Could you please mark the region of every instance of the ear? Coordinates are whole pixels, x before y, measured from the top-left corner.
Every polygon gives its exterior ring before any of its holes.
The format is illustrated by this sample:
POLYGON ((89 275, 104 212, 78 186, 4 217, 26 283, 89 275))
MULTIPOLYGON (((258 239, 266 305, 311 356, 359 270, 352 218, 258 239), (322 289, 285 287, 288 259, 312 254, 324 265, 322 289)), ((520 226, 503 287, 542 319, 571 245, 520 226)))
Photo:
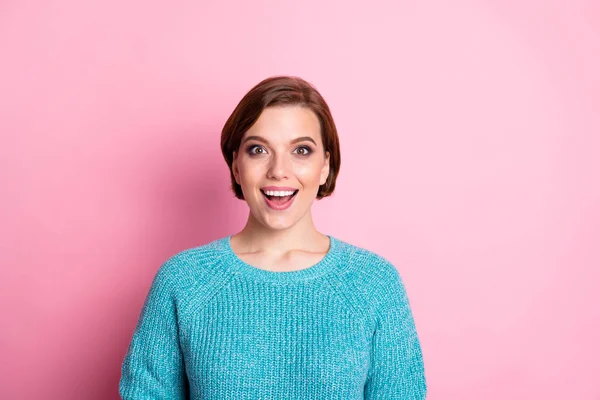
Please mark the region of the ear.
POLYGON ((239 182, 239 171, 237 163, 237 153, 235 150, 233 153, 233 159, 231 168, 236 182, 237 184, 241 184, 239 182))
POLYGON ((329 160, 330 162, 330 152, 327 151, 325 154, 325 164, 322 169, 321 171, 320 180, 320 185, 321 185, 325 184, 329 175, 330 169, 329 160))

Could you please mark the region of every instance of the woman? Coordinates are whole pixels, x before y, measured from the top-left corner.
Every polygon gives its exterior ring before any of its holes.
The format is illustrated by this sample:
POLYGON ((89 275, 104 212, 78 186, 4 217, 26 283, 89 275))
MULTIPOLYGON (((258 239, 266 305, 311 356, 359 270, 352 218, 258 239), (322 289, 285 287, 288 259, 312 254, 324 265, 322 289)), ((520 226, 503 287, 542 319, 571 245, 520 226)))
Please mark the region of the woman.
POLYGON ((231 173, 232 188, 237 198, 245 200, 249 208, 248 222, 240 232, 176 254, 164 263, 156 274, 144 304, 123 364, 119 390, 123 399, 341 399, 425 399, 426 385, 421 348, 407 296, 398 272, 388 260, 374 253, 318 231, 313 223, 311 208, 313 200, 332 195, 340 166, 340 152, 336 128, 326 102, 312 85, 297 77, 271 77, 259 83, 245 95, 225 124, 221 138, 221 149, 231 173))

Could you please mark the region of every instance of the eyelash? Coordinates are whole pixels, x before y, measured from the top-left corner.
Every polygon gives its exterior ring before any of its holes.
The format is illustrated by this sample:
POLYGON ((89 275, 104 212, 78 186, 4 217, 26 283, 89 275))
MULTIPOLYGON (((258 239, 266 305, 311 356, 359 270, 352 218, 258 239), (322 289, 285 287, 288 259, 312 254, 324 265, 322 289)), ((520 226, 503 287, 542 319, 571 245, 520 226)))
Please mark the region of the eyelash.
MULTIPOLYGON (((261 154, 259 154, 254 153, 251 151, 255 148, 262 148, 262 146, 258 145, 252 145, 247 148, 247 153, 251 156, 256 156, 261 154)), ((300 146, 295 149, 304 149, 306 150, 305 154, 298 154, 301 156, 309 156, 313 151, 310 147, 306 146, 300 146)))

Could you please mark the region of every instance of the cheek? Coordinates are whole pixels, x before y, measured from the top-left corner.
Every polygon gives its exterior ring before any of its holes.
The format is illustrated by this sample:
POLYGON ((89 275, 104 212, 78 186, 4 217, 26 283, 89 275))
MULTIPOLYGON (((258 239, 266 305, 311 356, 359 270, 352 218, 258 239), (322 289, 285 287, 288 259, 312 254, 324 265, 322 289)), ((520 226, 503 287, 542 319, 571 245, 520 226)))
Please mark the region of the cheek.
POLYGON ((321 173, 322 165, 314 164, 305 164, 303 165, 298 165, 296 169, 296 176, 300 181, 306 185, 315 185, 313 184, 319 185, 320 177, 321 173))
POLYGON ((249 162, 243 159, 238 163, 238 174, 240 181, 244 184, 251 184, 257 180, 260 176, 261 172, 260 166, 255 163, 249 162))

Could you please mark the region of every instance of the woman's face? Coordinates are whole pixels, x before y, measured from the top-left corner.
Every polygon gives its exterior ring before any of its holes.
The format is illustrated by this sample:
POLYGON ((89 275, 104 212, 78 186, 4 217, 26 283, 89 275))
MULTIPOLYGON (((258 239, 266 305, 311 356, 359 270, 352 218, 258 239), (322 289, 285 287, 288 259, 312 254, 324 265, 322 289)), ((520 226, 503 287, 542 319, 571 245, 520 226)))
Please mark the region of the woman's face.
POLYGON ((329 153, 324 151, 321 137, 319 120, 312 110, 299 106, 278 106, 265 108, 259 118, 243 137, 238 152, 234 152, 232 168, 236 181, 241 187, 252 216, 260 223, 266 227, 274 229, 285 229, 294 225, 306 216, 310 218, 310 209, 320 186, 325 183, 329 173, 329 153), (294 195, 290 199, 288 191, 293 191, 294 195), (273 196, 282 194, 287 196, 273 196))

